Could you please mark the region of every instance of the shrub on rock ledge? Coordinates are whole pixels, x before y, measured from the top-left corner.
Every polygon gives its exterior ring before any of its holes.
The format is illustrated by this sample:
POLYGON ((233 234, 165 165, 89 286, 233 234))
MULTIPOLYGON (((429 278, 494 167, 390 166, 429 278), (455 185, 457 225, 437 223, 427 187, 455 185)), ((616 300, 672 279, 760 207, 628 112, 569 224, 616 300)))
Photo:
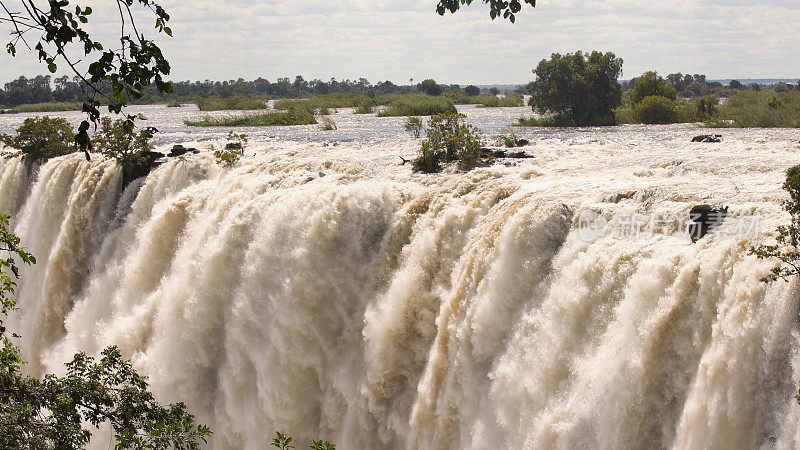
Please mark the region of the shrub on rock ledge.
POLYGON ((465 115, 455 113, 444 113, 433 116, 430 121, 426 132, 427 138, 423 140, 419 156, 413 161, 413 170, 430 173, 441 171, 441 163, 456 161, 459 169, 464 170, 470 169, 480 162, 481 155, 480 151, 481 141, 479 130, 472 125, 464 123, 465 115))

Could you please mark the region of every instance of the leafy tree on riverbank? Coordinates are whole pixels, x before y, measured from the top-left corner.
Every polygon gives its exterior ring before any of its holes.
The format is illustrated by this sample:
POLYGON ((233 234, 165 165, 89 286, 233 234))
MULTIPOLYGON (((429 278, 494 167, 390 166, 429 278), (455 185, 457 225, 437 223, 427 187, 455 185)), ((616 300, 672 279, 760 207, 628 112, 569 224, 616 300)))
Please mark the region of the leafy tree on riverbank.
POLYGON ((618 81, 621 71, 623 61, 610 52, 604 53, 594 51, 588 54, 579 51, 563 55, 554 53, 549 60, 541 60, 535 70, 536 80, 528 84, 527 89, 531 97, 530 104, 535 112, 542 114, 552 114, 554 124, 561 126, 580 126, 611 125, 616 122, 613 110, 621 103, 622 91, 618 81))
POLYGON ((71 153, 75 151, 73 130, 69 123, 63 118, 52 118, 48 116, 27 118, 17 130, 16 136, 6 134, 0 135, 0 141, 7 146, 18 150, 23 154, 24 160, 28 164, 71 153))
POLYGON ((469 85, 464 88, 464 93, 468 96, 476 96, 480 95, 480 89, 476 86, 473 85, 469 85))
POLYGON ((633 106, 637 105, 645 98, 651 96, 658 96, 667 98, 673 101, 677 98, 677 90, 666 80, 661 77, 654 71, 648 71, 633 80, 634 86, 630 93, 630 100, 633 106))
POLYGON ((137 373, 116 347, 110 347, 104 350, 99 361, 82 353, 76 354, 73 360, 66 364, 67 372, 62 378, 49 373, 40 379, 23 375, 20 369, 24 364, 20 351, 12 340, 20 338, 5 327, 6 315, 17 308, 17 300, 14 295, 19 272, 19 264, 35 264, 35 258, 20 245, 20 239, 8 230, 10 216, 0 214, 0 336, 0 449, 56 449, 83 448, 90 442, 92 428, 104 423, 109 424, 117 443, 116 448, 199 449, 211 434, 210 428, 195 423, 194 416, 188 413, 183 403, 161 405, 148 390, 147 380, 137 373))
POLYGON ((432 79, 427 79, 419 83, 417 87, 419 91, 431 96, 440 96, 443 92, 443 88, 432 79))
POLYGON ((676 107, 674 101, 664 96, 656 95, 652 95, 644 98, 635 107, 634 112, 637 122, 647 124, 669 124, 679 122, 679 115, 676 107))

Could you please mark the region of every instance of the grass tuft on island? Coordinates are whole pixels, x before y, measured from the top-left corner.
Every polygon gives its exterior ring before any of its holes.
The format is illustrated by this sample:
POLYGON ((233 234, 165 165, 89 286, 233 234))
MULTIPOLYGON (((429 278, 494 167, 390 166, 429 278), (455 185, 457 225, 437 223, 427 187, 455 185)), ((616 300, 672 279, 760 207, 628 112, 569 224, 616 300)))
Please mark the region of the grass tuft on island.
POLYGON ((279 99, 275 101, 274 106, 275 110, 286 110, 302 108, 311 111, 327 108, 346 108, 350 107, 354 108, 363 105, 372 105, 377 104, 375 99, 364 94, 348 93, 333 93, 305 99, 279 99))
POLYGON ((394 100, 388 104, 387 108, 378 112, 378 117, 397 116, 426 116, 447 113, 458 113, 452 101, 445 97, 437 97, 425 95, 405 95, 394 100))
POLYGON ((303 125, 317 124, 317 121, 313 114, 304 109, 293 109, 285 112, 279 111, 275 111, 259 114, 254 114, 238 116, 212 117, 206 116, 201 120, 187 120, 184 122, 187 126, 208 127, 241 126, 280 126, 303 125))
POLYGON ((240 95, 226 98, 213 97, 205 98, 201 98, 196 101, 198 108, 202 111, 236 110, 258 110, 267 109, 266 103, 262 100, 261 100, 240 95))
POLYGON ((82 103, 78 102, 49 102, 45 103, 23 104, 6 110, 0 109, 0 114, 30 113, 45 112, 70 111, 78 111, 82 110, 82 103))

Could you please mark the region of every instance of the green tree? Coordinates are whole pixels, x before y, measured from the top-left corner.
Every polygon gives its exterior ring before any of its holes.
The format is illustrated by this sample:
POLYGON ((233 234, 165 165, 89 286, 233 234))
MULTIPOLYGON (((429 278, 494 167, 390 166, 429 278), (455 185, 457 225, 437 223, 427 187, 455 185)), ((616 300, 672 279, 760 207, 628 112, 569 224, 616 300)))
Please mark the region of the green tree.
POLYGON ((578 51, 563 56, 557 53, 553 54, 550 59, 540 61, 534 72, 536 80, 528 84, 527 89, 531 96, 530 104, 535 112, 555 115, 554 120, 558 125, 571 126, 610 125, 615 123, 614 109, 621 103, 622 91, 618 81, 623 61, 610 52, 604 53, 594 51, 588 54, 578 51))
MULTIPOLYGON (((50 0, 45 8, 33 0, 0 0, 0 20, 8 29, 12 39, 6 43, 6 51, 14 57, 21 45, 35 52, 42 63, 46 64, 50 73, 56 73, 59 64, 63 64, 82 81, 86 101, 82 107, 88 118, 79 125, 75 140, 87 153, 91 146, 88 130, 91 122, 97 124, 100 119, 100 104, 107 104, 110 112, 119 113, 131 99, 141 98, 145 87, 154 83, 160 92, 171 92, 172 86, 163 78, 170 73, 170 65, 157 45, 138 30, 134 17, 142 18, 139 9, 151 12, 155 18, 155 29, 170 36, 172 32, 167 23, 170 17, 160 5, 152 0, 116 0, 114 6, 119 11, 120 23, 119 44, 106 49, 103 43, 94 39, 87 30, 93 11, 91 7, 71 6, 67 0, 50 0)), ((127 115, 125 120, 133 123, 135 116, 127 115)))
POLYGON ((404 125, 406 130, 407 131, 412 134, 415 138, 419 138, 421 134, 424 125, 422 120, 418 117, 409 117, 406 121, 404 125))
POLYGON ((787 169, 786 178, 782 188, 789 194, 789 199, 783 202, 783 209, 790 214, 790 224, 777 227, 776 243, 771 245, 762 245, 750 249, 751 253, 762 259, 777 259, 781 263, 772 269, 771 273, 762 281, 771 282, 780 279, 788 280, 800 273, 800 164, 787 169))
POLYGON ((22 104, 42 103, 50 101, 52 93, 50 85, 50 76, 39 76, 29 79, 21 75, 19 78, 4 84, 5 89, 3 103, 9 106, 16 106, 22 104))
POLYGON ((481 155, 480 151, 481 139, 479 131, 473 126, 464 122, 466 115, 455 113, 444 113, 433 116, 430 120, 426 131, 427 137, 422 143, 419 156, 413 161, 413 170, 431 173, 441 171, 441 162, 457 161, 459 169, 466 170, 476 165, 480 160, 481 155))
MULTIPOLYGON (((521 11, 523 3, 528 4, 535 7, 537 0, 523 0, 523 2, 519 0, 483 0, 483 3, 489 4, 490 8, 490 17, 494 19, 501 16, 515 23, 515 14, 521 11)), ((461 6, 471 4, 473 0, 441 0, 437 6, 437 11, 440 15, 444 15, 448 11, 454 13, 459 10, 461 6)))
POLYGON ((634 113, 636 118, 639 123, 652 124, 666 124, 675 123, 679 121, 678 111, 674 101, 662 96, 653 95, 646 97, 635 106, 634 113))
POLYGON ((684 77, 682 73, 673 73, 667 75, 666 80, 675 88, 677 92, 682 92, 685 86, 684 77))
POLYGON ((140 167, 147 164, 145 154, 152 150, 153 146, 150 141, 157 129, 150 127, 142 129, 137 133, 134 129, 132 122, 120 119, 112 121, 109 117, 102 117, 100 129, 94 138, 95 148, 105 156, 116 160, 116 161, 130 177, 140 167))
POLYGON ((418 84, 418 90, 428 95, 434 96, 438 96, 442 94, 443 90, 442 86, 436 83, 436 81, 432 79, 427 79, 418 84))
POLYGON ((677 96, 677 91, 670 81, 665 80, 654 71, 649 71, 633 80, 634 86, 631 92, 631 102, 634 107, 645 98, 651 96, 656 96, 665 97, 674 101, 677 96))
POLYGON ((695 104, 696 116, 702 120, 705 120, 713 117, 717 115, 718 111, 719 98, 714 95, 707 95, 709 96, 704 96, 696 100, 695 104))
POLYGON ((99 361, 82 353, 76 354, 73 360, 66 364, 67 371, 63 378, 48 373, 41 379, 22 375, 21 368, 24 363, 19 349, 12 341, 20 337, 4 327, 8 313, 16 309, 17 301, 14 294, 19 273, 19 264, 34 264, 36 259, 21 246, 19 238, 8 230, 10 215, 0 215, 0 262, 0 404, 0 449, 60 449, 83 448, 90 442, 91 429, 108 422, 117 442, 117 448, 188 449, 199 449, 202 442, 206 442, 211 433, 209 428, 196 422, 183 403, 161 405, 148 390, 147 379, 138 374, 115 346, 105 349, 99 361))
POLYGON ((73 129, 64 118, 52 118, 48 116, 27 118, 17 130, 17 135, 13 136, 5 134, 0 135, 0 142, 10 147, 18 150, 22 153, 26 163, 28 164, 71 153, 75 150, 73 129))
POLYGON ((480 95, 480 90, 477 86, 471 85, 467 85, 464 89, 465 94, 469 96, 476 96, 480 95))

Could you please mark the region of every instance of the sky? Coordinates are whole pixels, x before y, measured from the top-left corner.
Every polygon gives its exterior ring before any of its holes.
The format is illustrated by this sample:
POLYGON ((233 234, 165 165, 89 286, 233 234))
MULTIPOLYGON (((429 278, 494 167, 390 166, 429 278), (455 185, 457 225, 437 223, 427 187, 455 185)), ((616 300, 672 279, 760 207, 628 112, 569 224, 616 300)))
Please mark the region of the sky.
MULTIPOLYGON (((279 1, 161 0, 171 17, 172 38, 161 37, 156 40, 173 66, 171 80, 215 80, 289 77, 355 79, 363 77, 374 83, 387 79, 399 84, 431 78, 446 84, 523 84, 533 79, 532 69, 551 54, 587 50, 611 51, 624 60, 622 79, 631 78, 653 69, 664 75, 675 72, 706 74, 710 79, 733 78, 800 78, 800 0, 684 0, 666 1, 644 0, 538 0, 536 9, 526 5, 514 24, 498 19, 490 20, 487 6, 478 0, 455 15, 438 16, 435 11, 437 0, 283 0, 279 1)), ((16 58, 0 54, 0 82, 6 82, 20 75, 47 74, 46 67, 39 64, 33 52, 20 51, 16 58)), ((107 41, 118 35, 119 26, 112 13, 101 9, 107 0, 78 1, 77 5, 96 5, 90 30, 107 41)), ((153 36, 151 16, 140 16, 140 29, 153 36)))

